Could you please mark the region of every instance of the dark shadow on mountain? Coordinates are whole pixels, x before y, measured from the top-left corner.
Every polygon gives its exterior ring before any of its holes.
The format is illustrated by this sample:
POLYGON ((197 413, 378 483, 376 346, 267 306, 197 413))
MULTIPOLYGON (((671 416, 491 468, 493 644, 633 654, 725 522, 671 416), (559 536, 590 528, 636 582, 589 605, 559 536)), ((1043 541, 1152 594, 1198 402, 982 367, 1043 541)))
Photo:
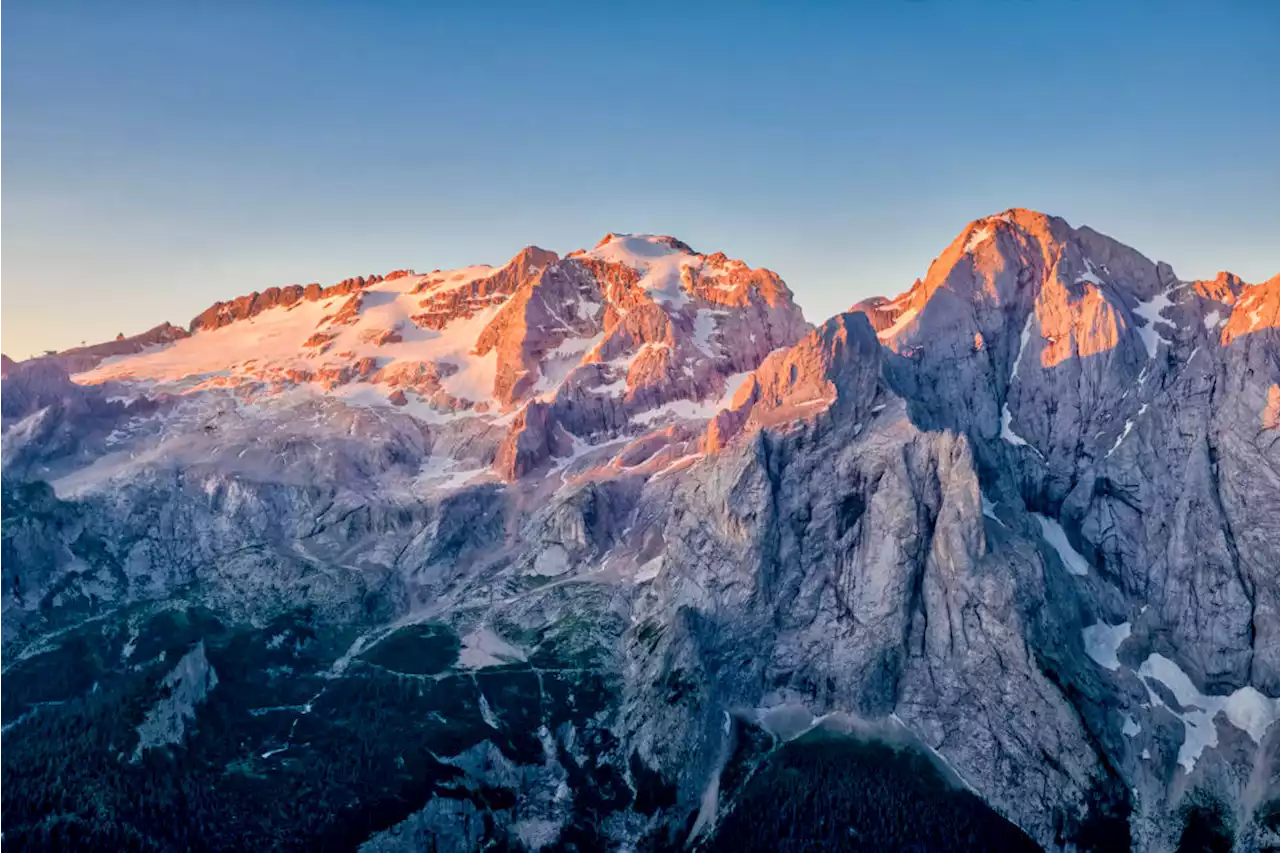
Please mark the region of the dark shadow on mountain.
POLYGON ((758 748, 759 739, 744 738, 725 771, 723 795, 731 799, 714 838, 706 846, 708 853, 735 853, 805 851, 1038 851, 1037 845, 972 792, 948 782, 932 757, 905 744, 848 735, 818 728, 784 745, 752 765, 751 750, 758 748))

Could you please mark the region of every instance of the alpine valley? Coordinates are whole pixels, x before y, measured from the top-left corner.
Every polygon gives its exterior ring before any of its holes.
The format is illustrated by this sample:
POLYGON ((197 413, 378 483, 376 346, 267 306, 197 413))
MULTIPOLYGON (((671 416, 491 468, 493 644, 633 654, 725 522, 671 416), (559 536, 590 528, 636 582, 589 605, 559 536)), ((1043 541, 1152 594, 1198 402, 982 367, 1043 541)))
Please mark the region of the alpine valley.
POLYGON ((1280 320, 1280 277, 1251 285, 1228 273, 1195 282, 1092 229, 1019 208, 969 224, 911 288, 811 325, 778 275, 667 237, 617 234, 566 256, 529 246, 503 266, 377 275, 257 292, 213 305, 190 323, 20 362, 3 359, 3 840, 10 850, 734 850, 1280 850, 1280 320))

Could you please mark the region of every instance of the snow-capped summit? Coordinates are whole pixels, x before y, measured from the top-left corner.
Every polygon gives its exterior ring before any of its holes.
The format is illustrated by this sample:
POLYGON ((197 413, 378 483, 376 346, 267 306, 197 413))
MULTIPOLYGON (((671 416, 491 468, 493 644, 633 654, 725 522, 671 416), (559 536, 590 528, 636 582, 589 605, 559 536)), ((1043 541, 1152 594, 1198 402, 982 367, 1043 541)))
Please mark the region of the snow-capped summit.
POLYGON ((769 352, 795 342, 809 327, 780 277, 719 255, 704 256, 672 237, 609 234, 591 251, 565 257, 531 245, 499 268, 483 265, 423 274, 407 271, 349 278, 330 287, 291 285, 216 303, 193 320, 188 331, 166 325, 138 337, 52 356, 82 385, 104 385, 119 398, 216 393, 244 404, 270 407, 295 401, 301 393, 359 408, 394 411, 436 426, 451 425, 490 435, 494 427, 527 449, 500 470, 506 477, 520 476, 578 441, 590 446, 642 433, 672 422, 708 419, 769 352), (521 414, 530 405, 545 411, 536 418, 521 414))

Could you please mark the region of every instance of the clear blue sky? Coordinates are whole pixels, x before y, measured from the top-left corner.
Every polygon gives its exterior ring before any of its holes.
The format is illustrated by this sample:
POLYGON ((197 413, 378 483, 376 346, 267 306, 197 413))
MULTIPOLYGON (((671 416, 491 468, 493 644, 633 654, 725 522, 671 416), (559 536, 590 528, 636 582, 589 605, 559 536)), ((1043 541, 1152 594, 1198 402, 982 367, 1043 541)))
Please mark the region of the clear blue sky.
POLYGON ((1280 273, 1280 2, 882 0, 841 4, 735 3, 720 5, 568 3, 85 2, 6 0, 3 31, 3 350, 14 357, 143 330, 166 318, 183 324, 212 301, 267 287, 407 267, 422 270, 504 260, 530 242, 562 252, 592 244, 608 230, 673 233, 702 251, 720 251, 781 272, 815 321, 871 294, 901 292, 969 220, 1013 206, 1032 207, 1096 227, 1195 278, 1226 267, 1254 281, 1280 273))

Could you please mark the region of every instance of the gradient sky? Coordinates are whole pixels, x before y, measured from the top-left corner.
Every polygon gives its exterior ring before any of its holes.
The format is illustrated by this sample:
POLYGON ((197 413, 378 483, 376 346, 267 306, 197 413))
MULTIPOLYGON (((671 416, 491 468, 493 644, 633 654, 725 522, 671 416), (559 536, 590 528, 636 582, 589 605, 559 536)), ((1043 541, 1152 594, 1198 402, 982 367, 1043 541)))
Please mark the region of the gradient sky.
POLYGON ((1113 235, 1191 279, 1227 268, 1253 281, 1280 274, 1280 2, 882 0, 847 4, 664 4, 281 2, 5 2, 3 32, 3 350, 13 357, 144 330, 165 319, 183 324, 213 301, 269 287, 414 266, 419 271, 504 260, 530 242, 561 252, 591 245, 608 231, 673 233, 703 252, 721 251, 782 273, 813 321, 868 295, 903 291, 968 221, 1015 205, 1040 209, 1113 235))

